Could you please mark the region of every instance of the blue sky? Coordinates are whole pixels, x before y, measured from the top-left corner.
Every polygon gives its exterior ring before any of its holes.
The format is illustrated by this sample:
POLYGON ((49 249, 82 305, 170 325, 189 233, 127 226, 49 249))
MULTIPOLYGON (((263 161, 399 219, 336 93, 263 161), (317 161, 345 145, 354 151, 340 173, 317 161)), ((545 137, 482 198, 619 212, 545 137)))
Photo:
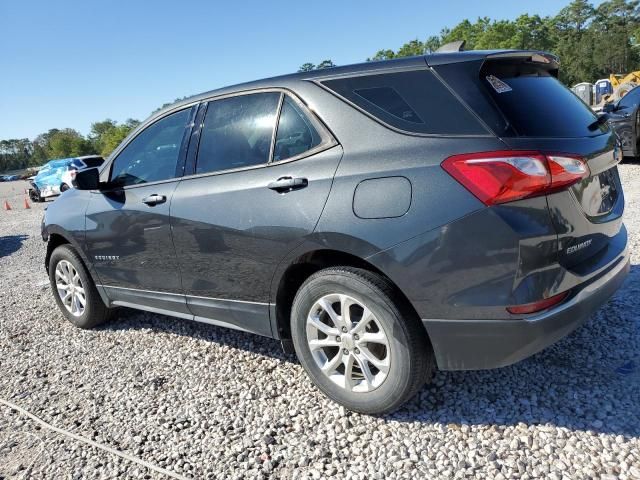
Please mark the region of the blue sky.
POLYGON ((244 81, 296 71, 306 61, 316 63, 329 58, 339 65, 363 61, 381 48, 396 48, 414 38, 425 38, 466 18, 513 18, 523 13, 546 15, 557 13, 569 0, 530 0, 366 1, 234 1, 228 2, 159 0, 141 1, 1 0, 0 8, 0 139, 32 137, 51 128, 73 127, 86 135, 92 122, 109 118, 122 121, 130 117, 142 120, 155 108, 178 97, 244 81))

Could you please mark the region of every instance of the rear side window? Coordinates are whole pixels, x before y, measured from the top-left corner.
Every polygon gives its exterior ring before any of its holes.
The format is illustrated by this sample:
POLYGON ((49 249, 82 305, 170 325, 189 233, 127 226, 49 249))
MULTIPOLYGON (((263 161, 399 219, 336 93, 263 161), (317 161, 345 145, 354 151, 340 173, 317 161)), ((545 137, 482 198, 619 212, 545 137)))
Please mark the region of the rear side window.
POLYGON ((501 75, 499 71, 482 73, 481 78, 493 99, 514 129, 517 135, 528 137, 583 137, 601 134, 601 129, 589 130, 589 126, 597 119, 591 109, 553 76, 543 71, 528 73, 520 71, 511 76, 505 67, 505 75, 501 75))
POLYGON ((240 168, 268 163, 273 134, 276 123, 277 111, 281 94, 276 92, 268 92, 243 95, 212 101, 208 106, 202 130, 196 166, 196 174, 240 168))
POLYGON ((322 143, 322 138, 311 122, 294 100, 287 95, 285 95, 280 116, 274 149, 274 154, 273 161, 280 161, 295 157, 316 147, 322 143))
POLYGON ((354 92, 372 104, 401 120, 413 123, 425 123, 400 95, 396 90, 390 87, 373 87, 375 88, 357 89, 354 92))
POLYGON ((430 70, 416 70, 410 71, 343 78, 324 81, 323 85, 388 125, 405 131, 423 134, 461 135, 484 135, 488 133, 475 118, 442 83, 430 70))

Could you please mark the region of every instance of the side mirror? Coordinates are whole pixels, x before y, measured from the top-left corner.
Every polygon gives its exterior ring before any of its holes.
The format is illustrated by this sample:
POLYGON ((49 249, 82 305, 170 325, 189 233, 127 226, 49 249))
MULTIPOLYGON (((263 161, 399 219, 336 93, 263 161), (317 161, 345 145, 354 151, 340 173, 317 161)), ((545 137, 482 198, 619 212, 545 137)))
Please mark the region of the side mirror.
POLYGON ((608 103, 603 106, 603 110, 601 110, 605 113, 610 113, 615 111, 616 109, 616 105, 612 103, 608 103))
POLYGON ((95 190, 99 188, 99 172, 98 168, 89 168, 76 172, 75 176, 76 177, 72 179, 72 183, 75 188, 79 190, 95 190))

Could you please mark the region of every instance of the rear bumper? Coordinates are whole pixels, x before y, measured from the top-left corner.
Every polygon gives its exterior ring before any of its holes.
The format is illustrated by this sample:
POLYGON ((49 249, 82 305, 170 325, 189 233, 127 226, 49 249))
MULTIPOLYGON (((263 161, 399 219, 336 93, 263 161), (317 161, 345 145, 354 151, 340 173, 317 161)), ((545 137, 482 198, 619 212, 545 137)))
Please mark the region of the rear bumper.
POLYGON ((583 323, 587 318, 610 298, 622 284, 630 269, 629 253, 626 249, 597 276, 585 285, 576 287, 569 300, 557 307, 545 312, 522 319, 504 320, 423 320, 433 346, 438 366, 441 370, 468 370, 497 368, 513 364, 532 355, 564 337, 583 323))

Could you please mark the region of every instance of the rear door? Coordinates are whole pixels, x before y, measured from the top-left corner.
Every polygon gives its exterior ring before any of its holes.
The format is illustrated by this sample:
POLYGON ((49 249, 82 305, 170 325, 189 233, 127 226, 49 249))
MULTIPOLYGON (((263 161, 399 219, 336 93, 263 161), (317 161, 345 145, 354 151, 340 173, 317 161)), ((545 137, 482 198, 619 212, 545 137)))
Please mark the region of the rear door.
POLYGON ((188 157, 193 159, 191 175, 183 178, 175 192, 171 215, 174 240, 183 277, 183 283, 189 308, 197 319, 242 329, 265 335, 272 335, 269 320, 269 287, 276 266, 283 257, 313 231, 325 204, 342 151, 325 129, 297 98, 278 91, 261 91, 223 98, 209 102, 200 130, 193 137, 200 137, 199 144, 192 140, 188 157))

